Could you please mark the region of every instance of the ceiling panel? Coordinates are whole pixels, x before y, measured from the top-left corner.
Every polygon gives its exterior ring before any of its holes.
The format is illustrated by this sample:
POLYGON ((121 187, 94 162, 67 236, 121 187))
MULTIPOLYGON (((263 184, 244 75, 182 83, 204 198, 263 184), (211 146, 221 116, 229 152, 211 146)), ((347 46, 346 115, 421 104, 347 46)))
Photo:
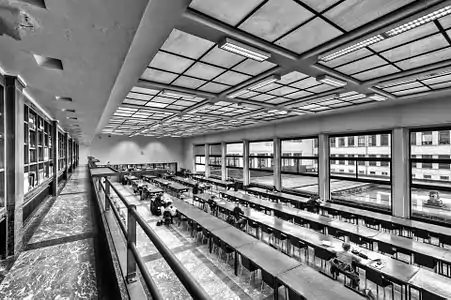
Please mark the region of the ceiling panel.
POLYGON ((348 31, 352 30, 378 18, 384 15, 394 11, 414 1, 415 0, 348 0, 341 3, 325 13, 325 16, 343 28, 348 31))
POLYGON ((341 56, 337 58, 327 62, 324 62, 320 61, 320 63, 332 68, 338 66, 352 62, 364 57, 373 55, 373 52, 365 48, 350 53, 346 55, 341 56))
POLYGON ((146 101, 150 100, 153 96, 154 95, 149 95, 145 94, 137 93, 130 92, 127 96, 127 98, 142 100, 146 100, 146 101))
POLYGON ((367 57, 351 63, 350 63, 335 69, 338 71, 345 74, 353 74, 380 66, 388 64, 385 60, 376 55, 372 55, 372 56, 367 57))
POLYGON ((185 72, 185 75, 187 75, 207 80, 211 80, 212 79, 220 74, 225 71, 224 69, 210 65, 205 64, 201 62, 197 62, 199 63, 194 64, 190 69, 185 72))
POLYGON ((247 59, 232 69, 246 74, 253 75, 257 75, 276 66, 276 65, 270 62, 266 61, 264 61, 260 63, 254 60, 248 59, 247 59))
POLYGON ((295 81, 297 81, 305 78, 309 76, 297 71, 293 71, 289 73, 282 76, 281 79, 282 80, 277 81, 278 83, 285 84, 289 84, 295 81))
POLYGON ((302 0, 302 2, 306 3, 308 6, 314 9, 319 12, 320 12, 328 8, 334 4, 340 1, 341 0, 302 0))
POLYGON ((297 53, 301 53, 311 49, 342 34, 342 32, 320 18, 316 18, 311 21, 277 41, 275 44, 290 50, 297 53))
POLYGON ((215 44, 212 42, 184 32, 176 29, 174 29, 169 36, 161 48, 163 50, 177 54, 194 59, 197 59, 213 46, 215 44))
POLYGON ((417 87, 419 88, 415 88, 407 90, 405 90, 392 93, 398 96, 402 96, 410 94, 414 94, 422 92, 429 91, 429 88, 425 87, 417 87))
POLYGON ((236 85, 252 77, 249 77, 251 76, 232 71, 228 71, 218 76, 220 77, 215 78, 215 81, 221 83, 231 85, 236 85))
POLYGON ((211 50, 206 54, 206 55, 201 58, 201 61, 205 62, 226 68, 229 68, 237 64, 245 59, 244 57, 238 55, 221 49, 217 46, 216 46, 211 50))
POLYGON ((320 84, 316 79, 312 77, 309 77, 305 79, 291 84, 289 85, 291 86, 302 89, 306 89, 310 87, 315 86, 320 84))
POLYGON ((233 0, 223 1, 201 0, 193 0, 190 5, 190 8, 197 10, 213 18, 221 21, 227 24, 234 26, 239 22, 258 5, 264 0, 233 0))
POLYGON ((185 87, 193 89, 197 89, 200 86, 206 83, 207 81, 195 78, 185 76, 181 76, 175 80, 172 84, 178 86, 185 87))
POLYGON ((238 28, 254 35, 268 41, 273 41, 291 29, 307 20, 313 16, 313 14, 292 0, 271 0, 267 2, 238 27, 238 28))
POLYGON ((422 87, 423 85, 419 82, 412 82, 414 83, 403 84, 387 88, 384 89, 384 91, 390 92, 390 93, 403 90, 410 89, 418 87, 422 87))
POLYGON ((398 72, 400 71, 397 68, 390 65, 386 65, 381 67, 353 75, 352 76, 359 80, 367 80, 398 72))
POLYGON ((285 96, 285 97, 293 99, 297 99, 312 95, 312 93, 310 92, 304 91, 301 91, 291 94, 285 96))
POLYGON ((199 88, 199 90, 201 90, 214 93, 219 93, 229 88, 229 86, 217 83, 211 82, 208 83, 199 88))
POLYGON ((398 66, 405 70, 406 70, 422 66, 427 65, 444 60, 447 60, 451 58, 451 48, 447 48, 440 50, 436 51, 409 59, 398 62, 395 64, 398 66))
POLYGON ((195 62, 192 60, 188 59, 168 53, 163 52, 159 51, 152 60, 149 67, 170 71, 176 73, 181 73, 195 62))
POLYGON ((141 78, 145 80, 154 81, 164 83, 169 83, 173 81, 177 76, 177 74, 167 72, 153 69, 147 68, 142 75, 141 78))

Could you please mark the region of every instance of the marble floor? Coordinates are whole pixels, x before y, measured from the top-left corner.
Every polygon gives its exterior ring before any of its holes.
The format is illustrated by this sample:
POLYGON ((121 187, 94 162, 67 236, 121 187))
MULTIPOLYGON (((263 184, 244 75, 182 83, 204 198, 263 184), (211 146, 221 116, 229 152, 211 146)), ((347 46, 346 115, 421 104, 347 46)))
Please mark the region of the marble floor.
MULTIPOLYGON (((250 280, 250 274, 245 268, 239 277, 234 274, 232 259, 228 264, 224 258, 219 258, 215 253, 209 253, 207 245, 203 244, 191 236, 189 232, 176 225, 166 226, 155 226, 159 218, 150 214, 149 200, 141 201, 138 196, 131 196, 132 188, 118 183, 114 186, 124 195, 131 195, 126 197, 127 201, 136 205, 138 211, 160 238, 172 251, 194 278, 204 289, 212 299, 268 299, 273 299, 273 291, 265 285, 261 292, 261 279, 250 280)), ((170 300, 191 299, 189 294, 180 282, 175 274, 152 243, 138 226, 137 231, 137 241, 136 245, 139 253, 143 258, 149 272, 158 286, 164 298, 170 300)), ((121 202, 112 192, 114 201, 121 202)), ((122 203, 117 205, 126 211, 122 203)))
POLYGON ((35 230, 23 252, 18 257, 0 285, 0 299, 98 299, 97 281, 95 269, 94 238, 94 233, 87 191, 89 187, 86 174, 87 168, 80 166, 74 172, 61 193, 35 230))

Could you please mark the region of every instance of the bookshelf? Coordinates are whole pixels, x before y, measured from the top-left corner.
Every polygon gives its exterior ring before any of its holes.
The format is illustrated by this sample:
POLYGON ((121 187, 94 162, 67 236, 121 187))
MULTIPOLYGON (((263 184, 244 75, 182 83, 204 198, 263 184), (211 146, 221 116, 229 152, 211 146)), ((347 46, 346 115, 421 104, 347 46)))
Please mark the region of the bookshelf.
POLYGON ((53 175, 52 164, 52 154, 51 132, 52 126, 50 120, 49 120, 41 115, 33 108, 31 104, 25 104, 24 107, 24 193, 25 195, 37 188, 48 182, 53 175))

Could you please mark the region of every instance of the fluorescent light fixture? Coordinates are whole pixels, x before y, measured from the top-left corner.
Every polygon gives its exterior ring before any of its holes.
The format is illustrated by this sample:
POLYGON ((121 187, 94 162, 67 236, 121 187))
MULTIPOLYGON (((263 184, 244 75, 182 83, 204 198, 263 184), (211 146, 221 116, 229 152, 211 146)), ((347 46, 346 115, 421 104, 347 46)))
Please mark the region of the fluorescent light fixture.
POLYGON ((382 41, 385 37, 382 35, 377 35, 372 37, 352 45, 340 50, 324 56, 320 57, 319 59, 325 62, 335 59, 339 57, 358 50, 366 47, 375 43, 382 41))
POLYGON ((338 87, 342 87, 347 85, 347 82, 330 76, 328 75, 323 75, 316 78, 317 81, 323 83, 333 86, 338 87))
POLYGON ((47 111, 42 108, 36 101, 27 91, 23 91, 23 93, 29 100, 31 102, 47 117, 51 120, 53 120, 53 119, 47 111))
POLYGON ((247 89, 252 90, 254 90, 262 87, 272 83, 281 79, 281 76, 277 74, 274 74, 254 84, 247 89))
POLYGON ((266 60, 270 58, 271 54, 269 53, 248 45, 241 42, 236 41, 229 38, 225 38, 222 42, 218 44, 219 48, 245 57, 261 62, 266 60))
POLYGON ((362 94, 354 94, 356 95, 352 95, 343 97, 341 95, 340 99, 345 101, 349 101, 363 98, 366 96, 362 94))
POLYGON ((288 111, 284 110, 274 109, 270 110, 268 110, 268 113, 273 114, 285 115, 288 114, 288 111))
POLYGON ((191 94, 187 93, 180 92, 176 91, 168 90, 164 90, 160 93, 164 96, 172 97, 177 98, 194 98, 195 96, 191 94))
POLYGON ((386 36, 391 37, 407 31, 433 21, 450 14, 451 12, 451 6, 447 6, 442 8, 424 16, 412 21, 397 27, 386 32, 385 33, 386 36))
POLYGON ((240 90, 230 93, 232 94, 227 95, 228 98, 235 98, 245 94, 249 92, 249 90, 245 89, 241 90, 240 90))
POLYGON ((387 100, 387 97, 376 93, 371 93, 373 94, 367 94, 366 96, 371 99, 377 101, 383 101, 387 100))

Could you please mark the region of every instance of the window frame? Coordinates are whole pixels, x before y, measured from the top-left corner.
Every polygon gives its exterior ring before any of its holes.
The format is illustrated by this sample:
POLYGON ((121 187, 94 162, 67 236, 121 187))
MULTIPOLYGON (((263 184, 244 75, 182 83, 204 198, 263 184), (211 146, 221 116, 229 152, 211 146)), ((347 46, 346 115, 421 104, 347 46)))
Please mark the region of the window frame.
MULTIPOLYGON (((418 167, 418 163, 428 163, 432 164, 432 168, 427 170, 433 170, 433 164, 438 164, 438 170, 440 170, 440 164, 449 164, 451 170, 451 157, 446 159, 442 158, 434 158, 434 154, 425 154, 433 157, 431 158, 424 158, 424 154, 421 154, 421 159, 419 154, 412 154, 412 147, 416 146, 418 147, 435 145, 433 144, 423 144, 423 134, 421 134, 421 145, 412 144, 412 134, 415 133, 431 132, 432 136, 434 131, 451 130, 451 127, 427 127, 425 128, 413 128, 409 130, 409 158, 408 162, 409 168, 409 194, 410 218, 414 220, 419 220, 424 222, 442 225, 446 224, 448 227, 450 223, 436 218, 423 217, 418 214, 414 215, 414 209, 412 209, 412 191, 414 188, 428 190, 433 190, 451 192, 451 186, 447 187, 447 186, 430 183, 414 183, 415 175, 412 173, 413 169, 418 167)), ((435 146, 439 147, 442 145, 438 142, 435 146)))
MULTIPOLYGON (((240 141, 236 142, 227 142, 225 146, 225 157, 226 177, 229 178, 228 173, 228 169, 235 169, 242 170, 243 175, 244 177, 244 142, 240 141), (241 144, 242 150, 243 155, 233 155, 227 154, 227 145, 229 145, 230 144, 241 144), (241 158, 243 165, 243 167, 235 166, 229 166, 228 163, 229 158, 233 158, 235 162, 236 160, 241 158)), ((243 181, 239 179, 238 179, 238 181, 243 181)))

